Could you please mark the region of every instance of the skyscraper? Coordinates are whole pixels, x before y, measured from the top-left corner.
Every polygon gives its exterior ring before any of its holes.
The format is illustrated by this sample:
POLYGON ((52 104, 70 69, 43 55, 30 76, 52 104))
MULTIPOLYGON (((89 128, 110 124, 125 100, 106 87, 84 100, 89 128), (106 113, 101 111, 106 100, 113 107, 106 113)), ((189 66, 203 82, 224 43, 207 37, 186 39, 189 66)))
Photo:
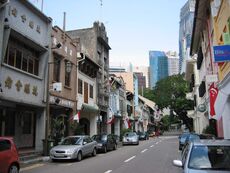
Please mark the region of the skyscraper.
POLYGON ((172 51, 167 52, 166 54, 168 58, 168 70, 169 76, 175 75, 179 74, 179 58, 177 53, 172 51))
POLYGON ((181 73, 185 72, 185 63, 186 61, 189 57, 190 48, 192 31, 193 27, 194 14, 195 8, 195 0, 188 0, 185 5, 181 8, 180 14, 180 18, 179 35, 179 72, 181 73))
POLYGON ((150 72, 150 88, 156 87, 155 86, 157 81, 158 81, 168 76, 168 58, 164 52, 160 51, 150 51, 149 54, 150 72))

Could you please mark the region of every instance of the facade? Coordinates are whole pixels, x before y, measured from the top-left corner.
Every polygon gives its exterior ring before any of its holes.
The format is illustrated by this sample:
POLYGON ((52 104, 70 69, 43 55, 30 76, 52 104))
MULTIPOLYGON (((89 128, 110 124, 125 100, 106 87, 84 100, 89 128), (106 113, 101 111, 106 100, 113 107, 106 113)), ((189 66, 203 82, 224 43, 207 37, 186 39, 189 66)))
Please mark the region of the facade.
POLYGON ((150 87, 149 82, 150 73, 149 72, 149 67, 145 66, 134 66, 130 72, 133 71, 131 72, 138 73, 142 73, 145 78, 146 84, 145 83, 146 88, 149 88, 150 87))
POLYGON ((158 81, 168 76, 168 59, 165 53, 160 51, 150 51, 149 54, 150 72, 150 88, 156 87, 155 86, 157 82, 158 81))
MULTIPOLYGON (((226 139, 230 139, 230 131, 229 127, 230 121, 230 101, 229 97, 230 93, 230 66, 229 57, 228 60, 225 60, 218 63, 217 62, 214 64, 218 65, 218 78, 219 80, 217 86, 218 90, 218 95, 215 104, 215 111, 217 118, 217 128, 218 136, 223 137, 226 139)), ((214 31, 215 35, 213 40, 214 44, 214 46, 217 46, 230 45, 230 16, 229 12, 230 8, 230 1, 224 0, 220 1, 215 1, 211 3, 211 7, 213 16, 214 31)), ((230 50, 229 46, 227 50, 228 51, 230 50)), ((214 57, 214 61, 215 63, 215 59, 214 57)))
POLYGON ((185 72, 186 65, 186 61, 189 57, 190 46, 191 42, 192 32, 194 16, 195 4, 195 0, 188 0, 185 5, 181 8, 180 15, 179 34, 179 73, 181 73, 185 72))
POLYGON ((52 30, 52 36, 51 34, 52 42, 52 53, 50 57, 49 64, 49 103, 50 125, 50 135, 59 142, 61 138, 70 135, 71 133, 70 129, 71 119, 74 114, 76 114, 76 96, 77 64, 77 48, 70 37, 61 29, 57 26, 54 26, 52 30), (55 47, 59 44, 61 44, 61 47, 55 47))
MULTIPOLYGON (((138 79, 136 75, 134 73, 130 72, 127 72, 123 73, 112 73, 118 77, 122 77, 124 81, 126 89, 126 91, 128 95, 132 95, 132 97, 129 97, 130 101, 129 99, 128 104, 132 104, 132 107, 133 111, 132 109, 133 118, 138 119, 136 116, 136 115, 135 111, 137 106, 138 106, 138 79)), ((129 112, 128 114, 131 116, 131 113, 129 112)), ((131 111, 129 110, 128 110, 127 111, 131 111)))
POLYGON ((18 148, 33 148, 38 151, 42 151, 43 147, 42 140, 45 139, 46 119, 46 109, 47 97, 46 92, 48 68, 48 59, 50 54, 52 21, 27 1, 21 0, 12 0, 4 4, 0 4, 0 75, 0 82, 1 86, 0 101, 0 113, 1 117, 0 122, 0 136, 12 136, 18 148))
POLYGON ((213 112, 214 105, 210 101, 213 96, 213 91, 217 92, 216 91, 216 86, 218 82, 217 74, 218 68, 217 63, 214 63, 213 46, 215 34, 210 34, 215 32, 213 22, 212 14, 210 10, 210 1, 205 0, 203 1, 197 1, 195 8, 195 16, 198 17, 194 19, 193 32, 191 44, 190 54, 196 61, 195 65, 198 72, 198 76, 194 68, 194 74, 191 81, 195 81, 195 84, 193 88, 194 96, 196 104, 195 113, 196 113, 193 118, 197 121, 195 124, 197 126, 196 129, 199 132, 203 132, 204 129, 209 126, 213 128, 219 137, 221 137, 222 131, 221 129, 217 130, 218 128, 219 121, 217 117, 218 115, 213 112))
POLYGON ((110 111, 108 119, 109 120, 107 124, 108 124, 108 133, 110 133, 115 134, 119 136, 121 135, 121 131, 124 127, 124 124, 123 119, 125 118, 126 114, 126 96, 125 85, 123 80, 122 77, 117 77, 113 75, 113 76, 110 77, 110 94, 109 107, 110 111))
POLYGON ((166 53, 166 54, 168 58, 168 70, 169 76, 175 75, 179 74, 179 57, 178 57, 176 52, 169 51, 169 52, 166 53))
POLYGON ((100 67, 97 74, 97 80, 96 93, 97 103, 100 111, 98 116, 102 117, 102 123, 101 131, 103 132, 107 132, 107 127, 106 125, 109 106, 109 50, 111 49, 108 42, 108 39, 104 24, 99 22, 94 22, 93 27, 91 28, 82 29, 69 31, 67 32, 73 40, 80 39, 80 40, 82 47, 82 53, 87 54, 88 56, 94 63, 99 65, 100 67))

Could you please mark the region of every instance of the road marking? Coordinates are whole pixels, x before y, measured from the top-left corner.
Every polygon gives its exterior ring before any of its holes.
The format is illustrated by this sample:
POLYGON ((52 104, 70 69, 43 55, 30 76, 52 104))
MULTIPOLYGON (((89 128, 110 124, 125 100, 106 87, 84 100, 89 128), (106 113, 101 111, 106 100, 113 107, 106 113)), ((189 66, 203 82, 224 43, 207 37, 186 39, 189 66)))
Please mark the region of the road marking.
POLYGON ((61 164, 58 166, 70 166, 74 164, 71 163, 67 163, 69 164, 61 164))
POLYGON ((143 153, 149 149, 145 149, 140 152, 143 153))
POLYGON ((34 165, 23 168, 20 169, 20 173, 21 171, 25 171, 29 170, 43 166, 45 165, 43 164, 34 164, 34 165))
POLYGON ((150 146, 151 148, 155 146, 153 145, 150 146))
POLYGON ((159 142, 156 142, 157 145, 159 142))
POLYGON ((111 170, 109 170, 103 173, 109 173, 113 171, 111 170))
POLYGON ((128 162, 136 157, 137 156, 133 156, 128 159, 123 162, 127 162, 126 163, 128 162))

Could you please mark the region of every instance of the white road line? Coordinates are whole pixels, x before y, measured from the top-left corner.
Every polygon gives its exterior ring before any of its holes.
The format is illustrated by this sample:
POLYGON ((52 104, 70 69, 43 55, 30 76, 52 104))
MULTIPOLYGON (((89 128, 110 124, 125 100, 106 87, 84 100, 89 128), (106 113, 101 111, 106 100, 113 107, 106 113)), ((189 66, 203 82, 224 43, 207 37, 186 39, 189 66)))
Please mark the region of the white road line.
POLYGON ((44 164, 34 164, 34 165, 23 168, 20 169, 20 173, 22 171, 25 171, 33 169, 39 167, 44 166, 44 164))
POLYGON ((156 142, 157 145, 159 142, 156 142))
POLYGON ((113 171, 111 170, 109 170, 103 173, 109 173, 113 171))
POLYGON ((155 146, 153 145, 150 146, 151 148, 155 146))
POLYGON ((149 149, 145 149, 140 152, 143 153, 149 149))
POLYGON ((128 162, 136 157, 137 156, 133 156, 128 159, 123 162, 127 162, 126 163, 128 162))

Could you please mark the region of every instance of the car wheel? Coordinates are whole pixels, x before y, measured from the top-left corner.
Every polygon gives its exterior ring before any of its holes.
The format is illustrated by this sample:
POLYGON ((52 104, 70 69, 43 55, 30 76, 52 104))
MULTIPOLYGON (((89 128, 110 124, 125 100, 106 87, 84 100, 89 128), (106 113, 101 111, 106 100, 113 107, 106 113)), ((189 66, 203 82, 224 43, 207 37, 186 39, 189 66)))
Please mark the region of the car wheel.
POLYGON ((17 165, 13 164, 14 165, 11 165, 9 169, 9 173, 19 173, 19 167, 18 169, 17 165))
POLYGON ((117 144, 114 144, 114 148, 112 149, 116 150, 117 148, 117 144))
POLYGON ((105 145, 104 149, 104 153, 108 152, 107 151, 107 147, 105 145))
POLYGON ((80 150, 77 155, 77 161, 81 161, 82 159, 82 154, 80 150))
POLYGON ((97 153, 96 148, 94 148, 92 154, 92 156, 96 156, 97 153))

